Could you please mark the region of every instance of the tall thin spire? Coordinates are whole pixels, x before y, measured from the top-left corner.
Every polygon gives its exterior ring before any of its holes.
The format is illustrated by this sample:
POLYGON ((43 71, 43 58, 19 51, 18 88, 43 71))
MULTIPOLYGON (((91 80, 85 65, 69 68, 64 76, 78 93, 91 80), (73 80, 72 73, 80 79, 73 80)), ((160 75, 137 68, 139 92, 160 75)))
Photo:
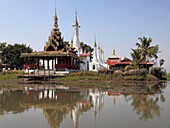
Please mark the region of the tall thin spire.
POLYGON ((55 2, 55 17, 56 15, 56 0, 55 2))
POLYGON ((115 55, 115 49, 113 49, 113 55, 115 55))
POLYGON ((55 29, 58 28, 58 19, 56 11, 56 0, 55 3, 55 9, 54 22, 54 27, 55 29))
POLYGON ((98 63, 97 54, 97 49, 96 38, 96 34, 94 40, 94 45, 93 58, 93 63, 98 63))
POLYGON ((78 50, 78 57, 80 53, 80 48, 79 35, 79 30, 80 26, 78 25, 77 14, 77 10, 75 10, 75 21, 73 26, 74 28, 74 32, 73 43, 73 47, 76 48, 77 52, 78 50))
POLYGON ((75 9, 75 21, 73 27, 81 28, 80 27, 78 24, 77 13, 77 9, 75 9))
POLYGON ((94 47, 97 47, 96 40, 96 34, 95 36, 94 47))

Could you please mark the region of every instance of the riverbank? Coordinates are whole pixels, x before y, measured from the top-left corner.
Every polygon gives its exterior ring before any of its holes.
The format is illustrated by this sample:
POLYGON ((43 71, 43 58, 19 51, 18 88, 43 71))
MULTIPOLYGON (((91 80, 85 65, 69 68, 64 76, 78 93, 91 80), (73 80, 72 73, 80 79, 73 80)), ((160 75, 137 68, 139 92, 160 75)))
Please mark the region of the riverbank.
POLYGON ((0 80, 17 80, 19 75, 22 75, 23 73, 23 71, 21 70, 16 70, 14 71, 13 69, 12 71, 0 72, 0 80))
POLYGON ((167 80, 170 81, 170 73, 168 73, 167 76, 167 80))
MULTIPOLYGON (((112 86, 110 85, 118 86, 123 84, 128 86, 132 86, 137 84, 135 83, 151 83, 151 84, 159 82, 159 81, 157 78, 150 74, 147 74, 146 77, 137 75, 135 76, 124 76, 116 74, 99 74, 96 72, 85 71, 83 72, 76 72, 68 74, 63 77, 60 77, 52 79, 49 82, 45 81, 41 80, 43 81, 26 81, 25 84, 48 84, 59 85, 82 86, 94 87, 101 86, 112 86)), ((18 80, 18 75, 22 75, 23 73, 23 71, 19 70, 21 71, 10 71, 3 73, 1 71, 0 76, 0 85, 17 86, 18 86, 18 83, 22 80, 18 80)), ((167 74, 168 80, 170 80, 170 74, 167 74)))

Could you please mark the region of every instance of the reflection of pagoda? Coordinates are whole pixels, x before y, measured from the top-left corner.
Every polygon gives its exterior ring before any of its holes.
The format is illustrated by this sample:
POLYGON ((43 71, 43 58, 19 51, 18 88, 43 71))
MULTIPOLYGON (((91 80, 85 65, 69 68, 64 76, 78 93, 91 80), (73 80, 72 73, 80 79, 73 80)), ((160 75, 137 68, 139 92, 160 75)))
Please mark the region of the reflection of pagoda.
POLYGON ((78 128, 78 123, 80 111, 81 107, 80 109, 80 104, 78 103, 73 107, 72 112, 72 116, 74 124, 74 128, 78 128))
MULTIPOLYGON (((5 115, 10 112, 11 113, 15 114, 20 113, 22 113, 31 108, 39 109, 43 110, 43 113, 48 123, 51 128, 57 128, 61 127, 61 124, 64 120, 66 116, 70 113, 74 123, 74 128, 78 128, 78 122, 81 115, 89 110, 91 110, 92 105, 92 103, 95 111, 95 115, 96 113, 101 110, 104 104, 104 93, 97 89, 91 89, 88 91, 74 92, 76 91, 69 92, 61 90, 55 89, 57 90, 49 90, 35 89, 31 88, 31 90, 27 90, 28 93, 24 93, 26 92, 22 90, 13 91, 15 90, 10 91, 8 90, 3 90, 3 92, 0 96, 0 115, 5 115), (45 97, 41 97, 39 96, 43 96, 43 92, 45 97), (55 94, 54 98, 52 98, 53 94, 55 94), (57 94, 57 100, 55 97, 57 94)), ((164 102, 165 98, 162 93, 162 89, 166 88, 164 87, 160 86, 152 88, 153 93, 149 93, 148 95, 139 93, 135 94, 129 94, 128 97, 124 97, 126 102, 131 102, 132 100, 131 106, 134 111, 140 116, 140 119, 146 120, 151 119, 155 117, 160 116, 161 112, 160 110, 159 101, 160 101, 164 102), (153 95, 156 94, 156 97, 153 95)), ((112 91, 108 93, 111 95, 117 95, 117 97, 119 93, 112 91)))
POLYGON ((95 117, 97 113, 97 109, 100 111, 101 110, 103 105, 104 105, 104 96, 102 92, 101 92, 97 89, 90 89, 89 91, 89 95, 93 98, 92 99, 94 110, 95 117))
POLYGON ((78 128, 78 124, 79 116, 80 112, 84 111, 88 111, 86 110, 91 108, 91 106, 89 100, 87 97, 87 92, 74 91, 70 90, 65 91, 58 89, 54 90, 56 89, 42 90, 43 89, 37 90, 32 88, 30 91, 29 89, 26 91, 30 93, 25 93, 25 90, 24 93, 26 97, 26 99, 24 103, 21 103, 22 106, 28 106, 26 107, 34 106, 34 108, 38 108, 43 109, 43 111, 44 115, 47 120, 49 125, 50 125, 50 128, 59 128, 64 119, 70 111, 74 123, 74 127, 77 128, 78 128))
POLYGON ((57 99, 57 96, 55 94, 55 90, 47 90, 40 92, 39 97, 39 99, 47 98, 52 99, 57 99))

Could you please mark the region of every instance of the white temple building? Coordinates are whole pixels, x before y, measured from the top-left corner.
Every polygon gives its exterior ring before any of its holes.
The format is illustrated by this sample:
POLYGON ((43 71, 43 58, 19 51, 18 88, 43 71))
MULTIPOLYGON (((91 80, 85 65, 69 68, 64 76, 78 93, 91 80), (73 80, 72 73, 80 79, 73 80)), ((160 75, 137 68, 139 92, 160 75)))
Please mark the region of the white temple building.
POLYGON ((73 44, 73 48, 74 47, 77 52, 78 50, 78 56, 79 56, 82 63, 80 63, 80 70, 85 70, 83 71, 89 70, 90 57, 90 53, 82 53, 82 51, 80 47, 79 35, 79 31, 80 25, 79 27, 77 16, 77 12, 75 13, 76 15, 75 21, 73 26, 74 28, 73 44))
POLYGON ((100 69, 100 65, 99 60, 97 56, 97 49, 96 38, 94 44, 93 58, 91 62, 90 61, 90 66, 89 70, 92 71, 98 71, 100 69))

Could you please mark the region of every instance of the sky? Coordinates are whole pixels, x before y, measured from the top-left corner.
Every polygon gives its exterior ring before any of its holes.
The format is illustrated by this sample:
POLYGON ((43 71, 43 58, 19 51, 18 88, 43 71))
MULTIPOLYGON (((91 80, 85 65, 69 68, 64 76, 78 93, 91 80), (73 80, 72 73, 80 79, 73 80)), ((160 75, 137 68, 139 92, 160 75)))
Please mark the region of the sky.
POLYGON ((161 52, 159 54, 159 59, 164 59, 165 63, 163 67, 169 72, 170 72, 170 4, 170 0, 5 0, 0 0, 0 42, 7 42, 8 44, 21 43, 26 44, 32 48, 37 51, 43 50, 44 46, 53 27, 53 17, 55 13, 55 1, 56 1, 56 7, 58 19, 59 28, 65 41, 70 41, 73 37, 74 31, 73 26, 75 18, 75 10, 77 10, 79 24, 81 27, 79 31, 79 35, 80 41, 85 43, 93 47, 94 40, 96 35, 97 44, 103 48, 104 52, 106 58, 112 54, 113 49, 115 49, 118 56, 131 58, 130 53, 132 52, 131 48, 136 48, 135 44, 140 41, 137 39, 144 36, 149 38, 150 36, 153 40, 152 45, 158 44, 161 52))

